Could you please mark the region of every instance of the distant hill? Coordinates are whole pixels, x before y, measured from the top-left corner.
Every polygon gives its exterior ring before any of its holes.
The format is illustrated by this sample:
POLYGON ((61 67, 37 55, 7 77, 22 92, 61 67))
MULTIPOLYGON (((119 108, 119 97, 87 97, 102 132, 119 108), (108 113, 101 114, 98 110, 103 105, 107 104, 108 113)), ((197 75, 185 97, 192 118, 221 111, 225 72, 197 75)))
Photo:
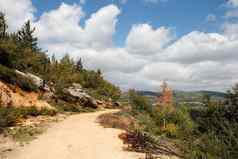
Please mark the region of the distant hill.
POLYGON ((158 96, 162 94, 160 92, 146 91, 137 91, 140 95, 149 96, 158 96))
MULTIPOLYGON (((226 93, 214 91, 183 91, 177 90, 175 91, 174 92, 174 98, 176 102, 200 102, 202 101, 204 96, 206 95, 210 96, 212 100, 224 100, 226 95, 226 93)), ((155 100, 155 96, 156 97, 162 94, 160 92, 146 91, 136 91, 141 95, 148 96, 151 100, 155 100)))

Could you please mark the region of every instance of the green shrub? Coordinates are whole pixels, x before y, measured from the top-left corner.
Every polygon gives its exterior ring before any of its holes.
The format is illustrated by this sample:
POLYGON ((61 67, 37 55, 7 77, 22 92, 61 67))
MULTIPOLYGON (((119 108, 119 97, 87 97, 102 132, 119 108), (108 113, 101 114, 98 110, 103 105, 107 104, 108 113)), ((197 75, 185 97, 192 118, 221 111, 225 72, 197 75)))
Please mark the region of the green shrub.
POLYGON ((93 108, 86 108, 79 105, 75 103, 70 103, 63 100, 59 100, 61 99, 57 100, 57 102, 52 102, 51 105, 52 105, 58 110, 56 111, 63 112, 77 113, 84 112, 93 112, 96 110, 93 108))
POLYGON ((198 125, 198 129, 201 137, 200 142, 201 144, 195 148, 204 153, 201 153, 206 156, 215 156, 212 158, 233 159, 234 159, 238 157, 238 119, 237 115, 238 111, 238 107, 236 106, 223 106, 221 107, 213 107, 209 108, 205 111, 200 112, 200 116, 196 118, 196 121, 198 125))
POLYGON ((153 108, 152 109, 152 105, 149 101, 148 98, 147 98, 144 96, 139 95, 135 90, 130 90, 129 93, 129 101, 132 108, 132 112, 135 113, 139 113, 144 112, 151 113, 153 108))
POLYGON ((21 144, 25 144, 23 143, 28 142, 36 138, 36 135, 40 134, 44 131, 43 128, 37 127, 23 126, 25 127, 14 127, 13 129, 9 129, 4 132, 8 134, 6 135, 9 135, 16 141, 20 142, 21 144))
POLYGON ((53 109, 41 108, 43 109, 37 109, 37 108, 33 106, 31 107, 23 107, 19 108, 11 107, 0 107, 0 128, 9 127, 9 126, 13 126, 17 123, 20 118, 28 118, 26 117, 31 116, 35 117, 41 115, 48 116, 52 116, 57 114, 57 111, 53 109))
POLYGON ((18 109, 16 109, 12 107, 4 108, 6 107, 0 107, 0 128, 8 127, 10 126, 14 126, 19 118, 20 116, 20 115, 17 110, 18 109))

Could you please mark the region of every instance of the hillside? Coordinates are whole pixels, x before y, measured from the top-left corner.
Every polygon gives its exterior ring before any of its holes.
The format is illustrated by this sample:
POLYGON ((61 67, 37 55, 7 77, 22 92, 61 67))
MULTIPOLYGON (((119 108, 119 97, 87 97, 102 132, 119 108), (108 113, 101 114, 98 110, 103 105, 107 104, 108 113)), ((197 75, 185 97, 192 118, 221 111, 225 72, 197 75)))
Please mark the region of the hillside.
MULTIPOLYGON (((177 90, 175 91, 174 92, 174 98, 175 102, 202 102, 204 97, 205 96, 209 96, 211 99, 216 101, 219 100, 223 101, 225 99, 226 95, 226 93, 214 91, 181 91, 177 90)), ((160 92, 146 91, 136 91, 141 95, 146 96, 150 98, 152 100, 153 100, 158 96, 162 94, 160 92)))

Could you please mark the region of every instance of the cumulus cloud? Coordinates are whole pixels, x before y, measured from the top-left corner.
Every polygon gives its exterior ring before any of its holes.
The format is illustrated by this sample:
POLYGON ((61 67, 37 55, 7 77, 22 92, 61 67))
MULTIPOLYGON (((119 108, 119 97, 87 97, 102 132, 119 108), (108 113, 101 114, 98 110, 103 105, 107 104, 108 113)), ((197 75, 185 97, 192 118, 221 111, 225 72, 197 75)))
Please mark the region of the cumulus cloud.
POLYGON ((165 60, 188 64, 204 61, 210 60, 213 61, 226 61, 232 60, 238 58, 238 56, 235 51, 238 47, 238 41, 229 40, 226 36, 216 33, 206 33, 195 31, 184 36, 178 40, 173 44, 166 49, 164 54, 166 54, 165 60))
POLYGON ((0 11, 4 12, 6 15, 7 21, 9 26, 9 30, 11 31, 15 31, 19 29, 27 20, 29 20, 33 21, 34 19, 34 14, 36 10, 34 6, 32 4, 31 0, 0 0, 0 11))
POLYGON ((111 47, 113 42, 112 37, 115 32, 115 29, 117 21, 117 17, 120 13, 120 11, 118 7, 114 5, 109 5, 107 6, 102 8, 90 17, 86 22, 85 30, 86 34, 85 38, 89 41, 89 45, 92 47, 99 48, 111 47))
POLYGON ((45 43, 47 44, 63 42, 65 41, 73 43, 79 41, 79 37, 83 39, 82 35, 81 34, 83 33, 83 29, 79 26, 80 19, 84 16, 84 14, 80 6, 76 5, 77 4, 72 5, 68 5, 64 3, 62 3, 60 7, 58 9, 48 12, 44 13, 36 23, 37 33, 37 35, 43 44, 45 43))
POLYGON ((173 34, 169 28, 161 27, 157 29, 151 28, 153 27, 148 24, 141 24, 137 25, 134 25, 130 31, 126 40, 126 45, 127 49, 130 53, 148 56, 159 52, 166 47, 168 43, 172 40, 174 36, 173 34))
POLYGON ((43 46, 50 45, 48 44, 62 43, 66 42, 71 44, 78 48, 92 48, 101 49, 112 46, 113 42, 112 38, 115 31, 115 26, 117 21, 116 17, 120 14, 120 10, 114 5, 110 5, 102 8, 91 16, 85 23, 85 27, 84 28, 79 24, 81 19, 84 15, 81 6, 76 4, 70 5, 62 3, 58 9, 54 10, 44 13, 36 23, 36 27, 38 28, 37 32, 43 46))
POLYGON ((231 39, 236 40, 234 39, 238 39, 238 23, 232 23, 228 22, 224 24, 223 27, 224 34, 231 39))

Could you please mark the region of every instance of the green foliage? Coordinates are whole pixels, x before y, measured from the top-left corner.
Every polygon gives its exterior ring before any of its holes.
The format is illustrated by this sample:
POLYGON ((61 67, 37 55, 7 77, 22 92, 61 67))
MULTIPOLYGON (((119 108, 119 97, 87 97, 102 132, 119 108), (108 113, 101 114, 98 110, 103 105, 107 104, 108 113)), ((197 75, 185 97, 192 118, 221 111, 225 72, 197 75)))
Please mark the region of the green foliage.
POLYGON ((43 128, 35 127, 26 126, 22 127, 14 127, 13 129, 9 129, 5 132, 6 134, 11 136, 14 140, 20 142, 21 144, 25 144, 23 143, 28 142, 36 138, 36 135, 43 133, 43 128))
POLYGON ((10 68, 17 69, 24 72, 30 72, 35 74, 40 75, 44 74, 46 71, 46 66, 49 65, 49 60, 45 53, 39 51, 35 51, 33 50, 29 47, 24 47, 18 39, 17 34, 10 34, 10 37, 2 40, 0 40, 0 64, 1 64, 10 68))
POLYGON ((201 112, 199 117, 196 120, 199 126, 198 127, 199 133, 201 134, 200 141, 201 144, 195 148, 200 150, 201 151, 203 155, 209 156, 213 156, 213 158, 234 159, 238 157, 238 122, 238 107, 236 106, 224 106, 222 107, 216 107, 210 108, 205 111, 201 112), (213 147, 215 143, 216 147, 213 147))
POLYGON ((15 125, 19 117, 19 115, 16 110, 17 109, 11 108, 13 107, 8 108, 0 107, 0 128, 8 127, 11 126, 15 125))
POLYGON ((184 153, 186 158, 191 159, 234 159, 238 158, 238 85, 235 85, 232 90, 228 92, 226 102, 224 103, 219 103, 211 102, 208 96, 204 97, 205 107, 191 107, 179 105, 175 110, 170 110, 169 108, 157 109, 147 103, 145 98, 138 95, 134 92, 130 92, 130 99, 132 106, 132 110, 137 112, 137 114, 131 113, 135 116, 143 131, 147 132, 156 136, 165 136, 168 138, 173 139, 184 153), (148 110, 148 106, 153 108, 148 110))
POLYGON ((132 111, 135 113, 138 112, 142 113, 140 112, 147 112, 151 113, 152 111, 152 106, 148 99, 147 98, 147 97, 139 95, 135 90, 130 90, 129 93, 129 100, 132 107, 132 111))
POLYGON ((69 103, 63 100, 57 100, 57 103, 54 102, 54 104, 52 101, 51 105, 55 106, 58 111, 61 112, 79 113, 86 112, 94 112, 95 110, 94 108, 90 108, 90 107, 85 108, 77 104, 73 103, 69 103))
POLYGON ((5 16, 4 13, 0 12, 0 39, 2 39, 6 38, 7 34, 7 29, 8 25, 7 27, 5 16))
MULTIPOLYGON (((189 109, 183 106, 179 106, 174 112, 168 109, 153 109, 152 113, 144 111, 136 116, 138 121, 141 126, 142 130, 147 132, 156 136, 165 136, 175 140, 179 146, 181 150, 183 150, 186 158, 193 159, 215 159, 219 158, 224 159, 234 159, 238 157, 238 107, 235 105, 228 106, 224 106, 220 107, 211 106, 204 109, 189 110, 189 109), (197 111, 195 118, 191 119, 190 112, 197 111)), ((140 109, 142 107, 135 107, 140 109)), ((235 95, 233 93, 233 98, 235 95)), ((234 102, 234 98, 232 101, 234 102)))
POLYGON ((98 99, 105 99, 112 98, 113 100, 117 100, 120 96, 120 89, 102 78, 100 70, 99 72, 98 72, 86 70, 82 68, 79 71, 78 64, 73 61, 67 53, 60 61, 55 60, 54 56, 51 61, 51 66, 49 70, 48 76, 45 78, 49 81, 51 81, 56 84, 55 85, 56 90, 59 95, 61 94, 63 89, 69 86, 73 83, 79 83, 87 90, 89 94, 98 99))
POLYGON ((36 28, 32 28, 31 25, 30 21, 28 20, 24 25, 20 31, 18 31, 18 41, 20 42, 21 46, 25 48, 29 48, 34 51, 38 51, 39 49, 37 45, 37 38, 33 36, 35 29, 36 28))
POLYGON ((17 123, 19 119, 23 118, 27 118, 27 116, 40 116, 38 115, 51 116, 56 115, 57 111, 52 109, 42 108, 44 109, 38 109, 35 107, 21 107, 17 108, 13 107, 0 107, 0 128, 4 128, 6 127, 13 126, 17 123))

